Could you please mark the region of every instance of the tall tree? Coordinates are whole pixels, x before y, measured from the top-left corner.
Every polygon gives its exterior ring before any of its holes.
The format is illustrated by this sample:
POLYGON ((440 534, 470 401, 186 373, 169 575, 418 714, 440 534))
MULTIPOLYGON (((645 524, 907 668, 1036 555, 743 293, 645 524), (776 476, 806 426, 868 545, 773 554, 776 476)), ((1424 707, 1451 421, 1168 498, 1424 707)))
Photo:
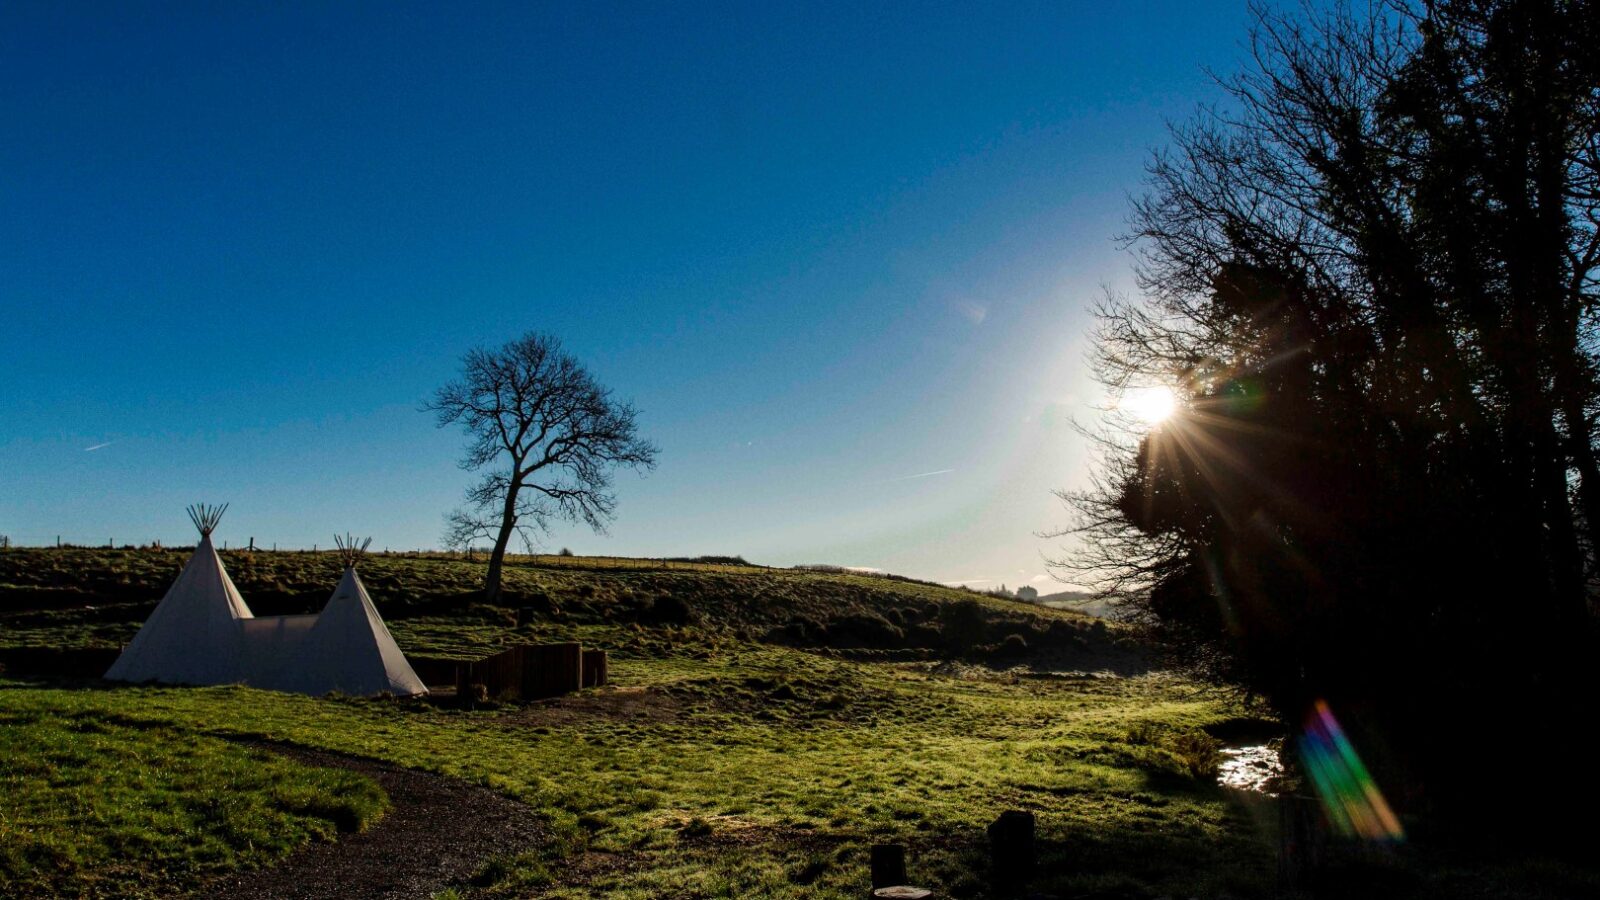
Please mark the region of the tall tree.
POLYGON ((460 467, 484 473, 466 495, 467 506, 449 515, 446 545, 466 546, 479 539, 494 541, 484 584, 485 598, 492 601, 500 596, 504 558, 513 534, 519 535, 531 553, 534 533, 547 530, 552 520, 582 521, 599 533, 614 516, 616 503, 610 475, 615 468, 653 469, 658 449, 637 435, 636 411, 630 404, 616 401, 551 335, 531 332, 494 350, 474 349, 464 356, 461 377, 441 387, 424 408, 435 413, 439 427, 461 424, 470 439, 460 467))
POLYGON ((1258 11, 1251 68, 1224 83, 1233 102, 1180 128, 1150 169, 1150 191, 1133 210, 1142 300, 1109 299, 1102 311, 1097 374, 1114 389, 1153 380, 1175 386, 1185 397, 1183 413, 1145 434, 1105 434, 1106 462, 1093 489, 1066 496, 1081 515, 1073 574, 1122 593, 1190 665, 1268 695, 1291 723, 1320 697, 1349 712, 1412 809, 1476 806, 1476 824, 1498 811, 1485 801, 1480 768, 1591 690, 1592 587, 1600 528, 1600 470, 1596 464, 1597 281, 1600 258, 1600 20, 1589 3, 1548 0, 1448 0, 1294 16, 1258 11), (1459 721, 1478 725, 1468 750, 1456 744, 1459 721))

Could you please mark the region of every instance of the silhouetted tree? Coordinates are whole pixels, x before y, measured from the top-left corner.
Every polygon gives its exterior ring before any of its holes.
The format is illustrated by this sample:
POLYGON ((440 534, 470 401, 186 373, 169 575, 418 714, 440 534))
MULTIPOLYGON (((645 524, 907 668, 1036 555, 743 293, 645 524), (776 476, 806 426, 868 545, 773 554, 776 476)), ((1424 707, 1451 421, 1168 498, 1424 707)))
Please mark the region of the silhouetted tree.
POLYGON ((473 349, 464 358, 461 378, 442 386, 424 408, 436 413, 439 427, 460 423, 471 439, 460 466, 470 471, 487 470, 467 494, 467 506, 448 515, 445 539, 448 546, 469 546, 474 539, 493 540, 484 587, 485 598, 492 601, 500 595, 504 557, 513 533, 520 535, 531 553, 533 531, 545 531, 553 518, 584 522, 598 533, 615 514, 615 497, 611 490, 611 470, 617 467, 653 468, 658 448, 637 436, 634 407, 616 401, 551 335, 530 333, 495 350, 473 349))
POLYGON ((1114 390, 1158 380, 1185 395, 1182 413, 1147 433, 1102 432, 1104 463, 1091 490, 1063 495, 1079 513, 1079 552, 1061 565, 1122 595, 1191 667, 1267 695, 1292 724, 1315 698, 1327 698, 1357 723, 1403 804, 1414 809, 1477 803, 1475 823, 1494 815, 1480 769, 1541 723, 1559 719, 1594 685, 1584 655, 1592 645, 1591 591, 1600 518, 1600 472, 1596 463, 1596 275, 1600 252, 1600 20, 1591 3, 1535 2, 1394 3, 1357 16, 1342 8, 1308 20, 1259 10, 1250 70, 1223 83, 1234 102, 1174 130, 1172 146, 1150 165, 1150 192, 1133 209, 1142 301, 1109 298, 1101 310, 1096 374, 1114 390), (1464 749, 1458 723, 1470 721, 1474 734, 1464 749))

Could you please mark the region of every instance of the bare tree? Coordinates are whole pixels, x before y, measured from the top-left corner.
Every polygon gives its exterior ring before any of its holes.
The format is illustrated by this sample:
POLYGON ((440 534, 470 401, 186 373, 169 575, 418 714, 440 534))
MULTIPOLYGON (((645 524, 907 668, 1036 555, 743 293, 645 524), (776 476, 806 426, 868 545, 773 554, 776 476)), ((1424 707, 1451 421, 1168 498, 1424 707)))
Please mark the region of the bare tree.
MULTIPOLYGON (((1506 754, 1511 738, 1594 696, 1594 615, 1600 560, 1600 58, 1592 52, 1600 27, 1590 5, 1552 0, 1395 0, 1284 12, 1260 6, 1245 71, 1221 82, 1231 101, 1175 129, 1170 148, 1156 156, 1131 221, 1142 298, 1110 297, 1099 311, 1095 374, 1114 393, 1145 383, 1166 384, 1183 397, 1180 413, 1156 427, 1094 434, 1104 460, 1088 490, 1063 494, 1078 514, 1066 574, 1120 598, 1183 663, 1267 697, 1291 726, 1320 699, 1361 711, 1359 730, 1385 747, 1377 778, 1409 786, 1400 806, 1479 833, 1546 818, 1512 787, 1491 800, 1478 773, 1506 754), (1493 739, 1447 753, 1432 738, 1465 717, 1493 739)), ((1580 789, 1599 797, 1600 778, 1580 789)))
POLYGON ((658 447, 636 435, 636 411, 631 404, 618 402, 551 335, 531 332, 494 350, 474 349, 463 358, 462 377, 441 387, 423 409, 436 413, 439 428, 460 423, 470 439, 460 465, 464 470, 484 472, 477 483, 466 492, 467 505, 448 515, 445 542, 452 547, 471 546, 475 539, 494 541, 483 590, 490 602, 500 595, 504 557, 514 533, 531 552, 534 532, 547 531, 552 520, 581 521, 600 533, 614 516, 616 501, 610 475, 616 467, 653 468, 658 447))

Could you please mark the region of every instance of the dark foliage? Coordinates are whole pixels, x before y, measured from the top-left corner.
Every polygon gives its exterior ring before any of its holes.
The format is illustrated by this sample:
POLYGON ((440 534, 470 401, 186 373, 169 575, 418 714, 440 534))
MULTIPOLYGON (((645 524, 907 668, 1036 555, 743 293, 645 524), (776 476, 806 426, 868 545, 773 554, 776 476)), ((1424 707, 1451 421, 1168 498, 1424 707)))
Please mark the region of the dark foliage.
POLYGON ((748 566, 752 565, 741 556, 705 555, 693 557, 667 557, 666 562, 678 562, 738 566, 748 566))
POLYGON ((1526 834, 1528 791, 1483 778, 1531 735, 1576 741, 1545 726, 1592 696, 1592 597, 1600 492, 1593 425, 1597 410, 1595 294, 1600 242, 1600 20, 1591 3, 1447 2, 1332 12, 1307 21, 1262 11, 1252 40, 1253 68, 1224 83, 1235 102, 1174 131, 1173 147, 1152 163, 1150 192, 1135 205, 1132 237, 1141 254, 1142 303, 1113 298, 1103 306, 1098 372, 1114 390, 1154 381, 1175 386, 1184 399, 1181 414, 1145 434, 1105 433, 1106 462, 1095 490, 1066 496, 1081 514, 1082 554, 1065 562, 1073 577, 1122 593, 1188 665, 1270 697, 1292 724, 1314 698, 1326 698, 1354 728, 1394 801, 1469 829, 1515 822, 1526 834))

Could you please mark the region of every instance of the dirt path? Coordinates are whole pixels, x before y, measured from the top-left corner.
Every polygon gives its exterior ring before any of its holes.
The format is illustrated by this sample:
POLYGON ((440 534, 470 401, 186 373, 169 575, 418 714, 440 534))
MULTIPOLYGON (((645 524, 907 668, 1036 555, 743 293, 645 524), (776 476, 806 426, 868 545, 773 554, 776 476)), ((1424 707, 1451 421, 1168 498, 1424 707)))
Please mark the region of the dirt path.
POLYGON ((197 891, 192 897, 225 900, 423 900, 472 876, 489 857, 530 850, 547 840, 547 832, 532 808, 488 790, 456 779, 404 769, 366 759, 273 744, 259 744, 262 748, 314 766, 348 769, 371 777, 387 792, 394 806, 382 819, 363 834, 342 835, 335 843, 316 843, 295 852, 271 868, 228 876, 197 891))

